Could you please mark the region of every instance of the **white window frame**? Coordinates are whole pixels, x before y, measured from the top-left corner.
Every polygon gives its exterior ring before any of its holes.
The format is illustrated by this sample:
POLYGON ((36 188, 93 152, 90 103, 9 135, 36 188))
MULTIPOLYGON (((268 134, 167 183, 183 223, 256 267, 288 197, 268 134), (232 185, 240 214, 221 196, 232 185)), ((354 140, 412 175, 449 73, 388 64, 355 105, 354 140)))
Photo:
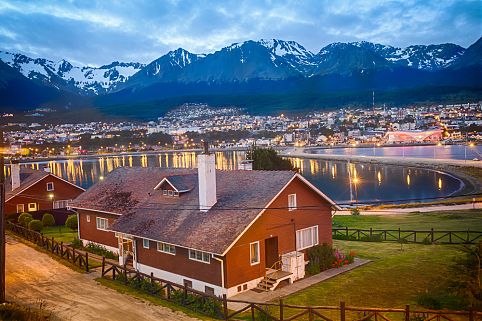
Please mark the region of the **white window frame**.
POLYGON ((97 230, 100 230, 107 231, 109 226, 108 220, 107 218, 97 217, 96 218, 96 226, 97 230), (101 223, 102 221, 103 223, 103 224, 101 223))
POLYGON ((175 245, 163 242, 157 242, 157 251, 168 254, 172 255, 176 255, 176 249, 175 245))
POLYGON ((86 215, 86 220, 89 224, 90 222, 90 215, 86 215))
POLYGON ((302 229, 296 231, 296 245, 297 251, 303 250, 317 245, 319 244, 319 234, 318 236, 319 230, 318 225, 317 225, 302 229), (311 233, 311 240, 310 244, 304 244, 304 238, 303 233, 308 233, 309 230, 311 233))
POLYGON ((291 211, 296 210, 297 208, 297 195, 295 194, 289 194, 288 197, 288 210, 291 211))
POLYGON ((260 243, 261 242, 258 241, 250 243, 249 252, 250 250, 250 265, 252 266, 260 263, 260 243), (252 248, 253 245, 255 245, 257 249, 256 258, 253 257, 252 248), (255 259, 257 260, 252 260, 255 259))
POLYGON ((54 189, 54 182, 48 182, 46 183, 47 187, 47 191, 54 191, 55 187, 54 189), (51 184, 51 188, 49 188, 49 184, 51 184))
POLYGON ((189 249, 188 255, 190 260, 192 260, 200 262, 207 264, 211 264, 210 263, 211 254, 207 252, 197 250, 189 249), (199 254, 201 258, 197 258, 199 254))
POLYGON ((69 200, 57 200, 53 202, 53 209, 67 208, 69 204, 69 200), (64 205, 66 206, 63 206, 64 205))
POLYGON ((17 212, 15 213, 21 213, 25 212, 25 204, 17 204, 16 207, 17 212), (21 211, 19 211, 19 208, 21 208, 21 211))
POLYGON ((150 249, 150 240, 146 239, 143 239, 143 243, 141 244, 143 244, 143 248, 148 249, 150 249))
POLYGON ((39 210, 38 204, 36 203, 28 203, 28 212, 34 212, 39 210), (34 207, 30 206, 33 205, 34 205, 34 207))

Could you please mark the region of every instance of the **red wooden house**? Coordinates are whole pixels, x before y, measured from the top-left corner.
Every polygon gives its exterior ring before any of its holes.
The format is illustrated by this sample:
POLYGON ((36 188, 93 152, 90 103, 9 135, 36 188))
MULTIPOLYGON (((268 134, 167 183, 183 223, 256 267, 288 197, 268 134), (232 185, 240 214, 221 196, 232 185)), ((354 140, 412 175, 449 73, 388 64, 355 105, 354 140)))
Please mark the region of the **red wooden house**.
POLYGON ((6 185, 6 191, 5 214, 28 212, 34 212, 46 210, 66 208, 69 201, 74 199, 86 190, 61 178, 51 173, 47 170, 42 171, 21 167, 16 163, 11 163, 11 178, 6 185))
POLYGON ((135 269, 165 279, 216 295, 226 294, 230 296, 260 286, 273 289, 279 282, 286 280, 291 282, 304 276, 305 259, 303 251, 317 244, 332 243, 332 211, 336 204, 299 174, 289 171, 252 171, 248 170, 226 171, 215 170, 214 155, 206 152, 198 156, 198 169, 118 168, 74 201, 72 207, 77 210, 79 218, 79 237, 85 242, 99 243, 118 253, 120 264, 132 264, 135 269))

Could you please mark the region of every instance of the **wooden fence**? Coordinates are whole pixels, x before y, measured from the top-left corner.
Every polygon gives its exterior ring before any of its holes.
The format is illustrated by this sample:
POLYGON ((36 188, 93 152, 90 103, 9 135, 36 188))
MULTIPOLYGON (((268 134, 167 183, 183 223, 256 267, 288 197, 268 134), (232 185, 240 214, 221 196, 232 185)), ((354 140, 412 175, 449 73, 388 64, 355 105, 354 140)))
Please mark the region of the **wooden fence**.
POLYGON ((370 241, 374 242, 381 241, 387 241, 409 243, 436 244, 475 244, 482 240, 482 231, 472 231, 468 229, 463 231, 448 231, 429 229, 431 230, 411 230, 391 229, 375 229, 371 228, 367 229, 346 228, 332 228, 332 235, 333 239, 338 239, 360 241, 370 241))
POLYGON ((67 260, 73 264, 85 269, 86 272, 89 272, 89 255, 87 252, 84 254, 69 246, 65 245, 61 242, 56 241, 53 237, 50 238, 46 237, 41 233, 7 221, 7 229, 16 235, 39 246, 52 253, 62 258, 67 260))
POLYGON ((121 265, 111 263, 102 259, 102 277, 120 281, 127 285, 134 286, 160 298, 174 302, 186 307, 222 320, 227 320, 299 321, 396 321, 457 321, 461 320, 474 321, 482 320, 482 313, 472 309, 467 311, 431 310, 411 310, 409 304, 403 309, 356 307, 346 306, 343 301, 337 306, 302 306, 285 304, 282 299, 275 303, 264 303, 230 299, 225 296, 219 297, 155 277, 152 273, 148 275, 121 265), (239 308, 227 308, 235 303, 239 308), (206 306, 206 302, 211 303, 206 306))

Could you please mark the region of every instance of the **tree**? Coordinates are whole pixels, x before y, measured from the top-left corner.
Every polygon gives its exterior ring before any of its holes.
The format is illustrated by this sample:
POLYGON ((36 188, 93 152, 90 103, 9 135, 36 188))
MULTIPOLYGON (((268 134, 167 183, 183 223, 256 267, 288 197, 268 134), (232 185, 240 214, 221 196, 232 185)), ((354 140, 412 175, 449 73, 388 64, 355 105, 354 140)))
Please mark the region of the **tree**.
POLYGON ((28 225, 28 229, 36 231, 41 231, 43 227, 42 222, 42 221, 35 219, 33 220, 31 220, 28 225))
POLYGON ((49 213, 45 213, 42 218, 42 223, 44 227, 53 226, 55 225, 55 219, 53 215, 49 213))
POLYGON ((263 148, 253 147, 247 154, 247 158, 253 160, 253 170, 294 170, 294 168, 290 161, 279 156, 275 150, 271 148, 263 148))
POLYGON ((75 214, 71 215, 69 215, 65 223, 65 226, 73 230, 77 230, 78 228, 78 226, 77 215, 75 214))

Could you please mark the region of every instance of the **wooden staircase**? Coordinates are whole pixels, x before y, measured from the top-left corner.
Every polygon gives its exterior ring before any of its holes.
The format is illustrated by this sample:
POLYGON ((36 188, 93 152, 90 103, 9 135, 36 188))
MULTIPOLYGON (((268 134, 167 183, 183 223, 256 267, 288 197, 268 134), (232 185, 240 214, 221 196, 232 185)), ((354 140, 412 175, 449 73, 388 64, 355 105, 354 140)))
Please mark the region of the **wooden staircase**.
POLYGON ((280 282, 289 279, 292 274, 292 273, 280 270, 267 269, 266 275, 265 276, 258 284, 256 288, 257 289, 263 291, 273 291, 277 287, 280 282))

